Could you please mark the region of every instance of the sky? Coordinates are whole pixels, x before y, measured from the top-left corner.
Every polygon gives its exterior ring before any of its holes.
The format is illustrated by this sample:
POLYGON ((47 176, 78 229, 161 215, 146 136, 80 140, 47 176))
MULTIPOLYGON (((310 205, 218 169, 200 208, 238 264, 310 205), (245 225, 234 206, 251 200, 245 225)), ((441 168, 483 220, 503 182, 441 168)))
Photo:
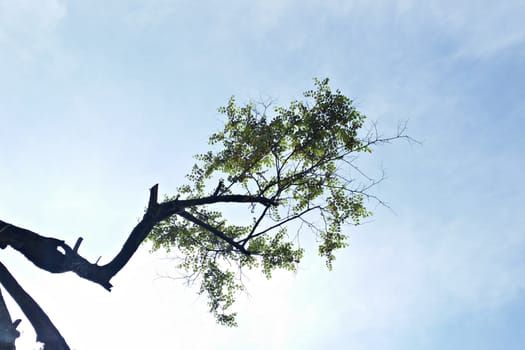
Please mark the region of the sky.
MULTIPOLYGON (((408 121, 408 133, 421 144, 398 142, 380 147, 361 164, 374 175, 385 171, 386 180, 373 189, 391 208, 369 203, 374 216, 360 227, 348 227, 350 247, 340 253, 330 273, 312 245, 296 273, 276 273, 271 281, 251 272, 246 283, 249 294, 240 296, 237 305, 239 327, 231 329, 217 325, 207 310, 206 299, 179 280, 158 276, 176 276, 173 261, 163 253, 150 254, 146 245, 114 279, 111 293, 70 273, 53 275, 40 270, 9 248, 0 252, 2 261, 49 315, 72 349, 358 349, 521 349, 525 340, 525 193, 521 180, 525 169, 523 131, 525 127, 525 25, 525 4, 522 0, 482 1, 303 0, 203 1, 154 0, 130 1, 0 0, 0 219, 73 244, 82 235, 81 254, 91 260, 110 261, 144 211, 150 186, 158 182, 162 194, 173 194, 193 165, 193 155, 207 150, 207 137, 222 127, 224 120, 217 110, 232 94, 241 102, 271 97, 284 106, 313 86, 313 77, 328 78, 386 135, 394 133, 399 122, 408 121)), ((6 297, 13 318, 22 318, 19 349, 36 349, 34 332, 12 300, 6 297)), ((304 232, 306 247, 311 238, 304 232)))

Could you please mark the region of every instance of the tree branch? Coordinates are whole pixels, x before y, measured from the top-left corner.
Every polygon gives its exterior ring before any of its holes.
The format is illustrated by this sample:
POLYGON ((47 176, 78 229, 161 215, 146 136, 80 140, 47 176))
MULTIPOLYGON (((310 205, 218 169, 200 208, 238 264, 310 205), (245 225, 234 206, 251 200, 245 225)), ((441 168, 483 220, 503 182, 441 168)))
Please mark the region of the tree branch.
POLYGON ((245 238, 239 241, 243 246, 251 239, 258 237, 268 232, 289 222, 299 218, 303 216, 305 214, 313 210, 320 209, 322 208, 319 206, 315 206, 306 209, 301 212, 291 216, 279 221, 278 223, 263 230, 255 234, 251 233, 245 238))
POLYGON ((261 196, 243 195, 218 195, 199 198, 183 200, 179 200, 177 199, 159 204, 160 212, 162 216, 177 214, 176 211, 184 208, 203 205, 219 203, 258 203, 267 206, 275 206, 279 203, 273 199, 261 196))
POLYGON ((275 200, 260 196, 238 195, 217 195, 200 198, 183 200, 176 199, 162 203, 157 203, 158 193, 158 184, 150 188, 150 196, 147 210, 142 219, 131 232, 120 251, 108 264, 100 266, 96 263, 91 263, 83 257, 78 254, 78 248, 81 240, 79 239, 73 248, 63 241, 50 237, 45 237, 31 231, 0 220, 0 248, 4 248, 8 245, 21 253, 37 266, 49 272, 56 273, 61 273, 69 271, 75 272, 78 276, 98 284, 110 292, 112 286, 109 280, 124 267, 134 254, 140 245, 146 238, 155 225, 173 215, 178 214, 192 222, 208 230, 220 238, 224 240, 243 253, 248 254, 246 249, 213 227, 185 212, 183 208, 216 203, 258 203, 266 206, 279 205, 275 200))
POLYGON ((205 222, 195 217, 186 211, 182 211, 176 214, 183 218, 205 229, 221 239, 225 241, 237 249, 242 253, 248 255, 252 253, 244 248, 244 246, 238 243, 228 236, 221 231, 205 222))
POLYGON ((0 220, 3 229, 0 233, 0 247, 10 246, 21 253, 34 264, 40 268, 52 273, 61 273, 69 271, 74 272, 81 277, 99 284, 110 291, 111 285, 109 282, 110 277, 97 265, 89 262, 68 245, 64 241, 49 237, 45 237, 26 229, 15 226, 0 220))
POLYGON ((21 320, 17 319, 14 323, 11 318, 0 289, 0 350, 16 350, 15 343, 16 339, 19 337, 20 333, 16 329, 21 320))
POLYGON ((3 264, 0 262, 0 282, 17 303, 32 325, 37 335, 37 341, 41 342, 45 344, 45 349, 54 350, 69 350, 69 347, 60 333, 53 324, 47 315, 31 297, 18 283, 3 264))

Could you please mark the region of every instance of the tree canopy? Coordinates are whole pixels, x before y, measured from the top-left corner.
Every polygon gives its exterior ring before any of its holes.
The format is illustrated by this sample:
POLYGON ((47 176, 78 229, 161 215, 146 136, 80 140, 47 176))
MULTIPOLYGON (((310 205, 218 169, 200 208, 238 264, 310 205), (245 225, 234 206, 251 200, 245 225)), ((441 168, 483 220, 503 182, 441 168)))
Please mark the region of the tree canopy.
MULTIPOLYGON (((367 191, 375 182, 365 176, 354 163, 359 154, 372 152, 372 145, 392 140, 370 132, 362 131, 365 117, 352 105, 352 101, 338 90, 332 92, 328 79, 315 80, 315 89, 304 92, 304 100, 290 102, 289 106, 272 108, 268 103, 238 105, 233 97, 218 111, 226 117, 224 129, 213 134, 208 140, 212 150, 196 156, 198 162, 187 177, 190 183, 180 187, 176 196, 165 200, 171 201, 181 197, 192 199, 212 196, 214 202, 189 207, 157 225, 148 237, 155 249, 177 250, 182 261, 178 266, 186 271, 189 281, 200 281, 200 292, 208 295, 210 308, 221 324, 235 325, 235 313, 227 312, 234 300, 235 292, 244 289, 239 278, 243 268, 259 269, 269 278, 274 269, 296 270, 304 252, 296 236, 288 233, 289 224, 296 220, 305 229, 315 233, 319 243, 317 252, 326 259, 326 264, 331 270, 336 250, 347 246, 348 228, 345 224, 358 225, 362 219, 371 215, 364 202, 370 195, 367 191), (249 219, 242 224, 235 224, 226 218, 216 204, 227 202, 249 202, 249 219), (232 200, 234 195, 243 195, 241 200, 232 200)), ((400 132, 394 138, 403 136, 400 132)))
MULTIPOLYGON (((249 103, 239 106, 233 97, 219 111, 225 118, 224 129, 209 137, 210 151, 196 156, 197 162, 187 176, 188 183, 180 186, 175 194, 158 203, 158 185, 151 187, 149 202, 143 217, 131 232, 119 253, 107 264, 92 263, 77 253, 83 238, 79 238, 73 248, 60 239, 45 236, 0 220, 0 248, 12 247, 40 268, 53 273, 74 272, 80 277, 98 284, 110 291, 112 277, 124 267, 144 241, 151 242, 153 250, 163 249, 174 252, 179 258, 178 267, 186 272, 187 281, 200 283, 199 293, 207 295, 210 309, 220 324, 231 326, 236 325, 235 314, 230 309, 238 292, 244 289, 240 277, 245 269, 258 269, 269 279, 275 269, 296 270, 304 254, 298 238, 302 230, 314 234, 318 243, 318 253, 325 259, 327 267, 331 270, 336 250, 346 247, 349 227, 360 224, 362 219, 372 215, 365 205, 368 198, 376 199, 368 190, 378 182, 366 176, 355 163, 359 156, 370 153, 375 145, 406 137, 403 128, 391 137, 381 137, 373 126, 365 127, 365 116, 354 107, 351 100, 338 90, 332 91, 328 79, 316 80, 314 88, 305 92, 301 100, 292 101, 287 107, 274 107, 269 103, 249 103), (236 204, 234 211, 225 210, 236 204), (295 233, 288 232, 293 227, 295 233)), ((46 314, 16 281, 4 265, 0 264, 0 283, 19 305, 35 329, 38 339, 51 349, 69 349, 65 341, 46 314)), ((19 320, 12 322, 9 316, 0 319, 0 339, 13 348, 19 320)), ((8 315, 6 305, 1 301, 0 311, 8 315)))

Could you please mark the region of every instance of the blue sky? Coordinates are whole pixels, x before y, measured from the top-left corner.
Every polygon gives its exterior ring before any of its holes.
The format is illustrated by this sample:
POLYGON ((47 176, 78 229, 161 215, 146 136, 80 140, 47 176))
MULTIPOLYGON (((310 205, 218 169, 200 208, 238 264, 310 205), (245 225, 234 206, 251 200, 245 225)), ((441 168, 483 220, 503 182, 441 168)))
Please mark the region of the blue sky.
MULTIPOLYGON (((379 148, 362 166, 376 173, 384 167, 388 179, 374 189, 393 209, 371 206, 376 216, 366 225, 351 229, 350 247, 339 255, 333 271, 328 273, 313 249, 309 251, 297 274, 279 273, 270 281, 253 274, 247 284, 250 295, 238 298, 239 328, 226 329, 216 325, 206 310, 206 300, 178 281, 157 278, 157 274, 174 273, 171 262, 143 249, 115 279, 112 293, 69 274, 52 275, 38 270, 10 250, 2 251, 2 259, 23 286, 37 299, 74 349, 320 349, 521 349, 525 339, 525 242, 523 214, 525 195, 521 181, 525 168, 522 132, 525 127, 523 95, 525 88, 525 4, 521 1, 294 1, 116 1, 0 0, 0 163, 0 200, 1 219, 73 243, 80 234, 85 239, 80 252, 90 259, 113 257, 145 207, 149 187, 158 181, 162 193, 172 194, 192 165, 192 155, 207 149, 206 137, 222 126, 221 116, 215 110, 235 94, 240 102, 271 96, 283 105, 312 86, 312 77, 328 77, 386 134, 394 132, 399 121, 408 120, 409 133, 423 144, 413 146, 402 142, 379 148)), ((20 342, 22 349, 34 349, 32 330, 24 319, 20 342)), ((11 302, 14 316, 21 314, 11 302)))

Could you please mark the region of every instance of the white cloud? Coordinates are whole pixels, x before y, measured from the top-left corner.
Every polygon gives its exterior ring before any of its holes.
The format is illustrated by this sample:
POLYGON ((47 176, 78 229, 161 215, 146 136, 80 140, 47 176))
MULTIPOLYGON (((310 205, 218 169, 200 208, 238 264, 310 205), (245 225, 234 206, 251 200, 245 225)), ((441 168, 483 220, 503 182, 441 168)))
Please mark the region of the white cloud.
POLYGON ((176 16, 180 10, 184 8, 185 4, 185 1, 159 0, 150 0, 146 1, 141 1, 138 6, 129 8, 125 16, 125 20, 134 26, 145 27, 153 25, 154 26, 176 16))
POLYGON ((434 1, 431 6, 433 14, 443 29, 457 39, 460 45, 458 55, 472 55, 480 57, 487 57, 512 46, 523 42, 525 38, 525 28, 522 23, 525 16, 525 3, 521 1, 486 1, 482 2, 476 1, 434 1))
POLYGON ((20 59, 27 60, 31 60, 35 51, 46 50, 53 45, 58 24, 66 15, 67 11, 65 2, 60 0, 44 0, 40 1, 28 0, 20 0, 14 1, 4 0, 0 0, 0 46, 4 52, 12 52, 20 59))
POLYGON ((407 32, 398 32, 402 27, 410 32, 417 33, 427 31, 432 34, 443 34, 457 46, 456 56, 488 57, 513 46, 522 43, 525 39, 525 27, 522 23, 525 16, 525 2, 518 0, 494 1, 471 1, 437 0, 421 2, 410 0, 384 0, 370 1, 356 0, 352 1, 344 0, 335 0, 330 2, 309 1, 302 5, 305 7, 312 6, 320 15, 329 13, 331 16, 349 18, 356 27, 365 26, 368 31, 379 28, 390 31, 399 35, 405 35, 407 32))
POLYGON ((252 3, 254 5, 250 6, 251 14, 256 21, 259 28, 267 30, 272 28, 279 23, 287 11, 291 9, 293 0, 269 1, 260 0, 252 3))

